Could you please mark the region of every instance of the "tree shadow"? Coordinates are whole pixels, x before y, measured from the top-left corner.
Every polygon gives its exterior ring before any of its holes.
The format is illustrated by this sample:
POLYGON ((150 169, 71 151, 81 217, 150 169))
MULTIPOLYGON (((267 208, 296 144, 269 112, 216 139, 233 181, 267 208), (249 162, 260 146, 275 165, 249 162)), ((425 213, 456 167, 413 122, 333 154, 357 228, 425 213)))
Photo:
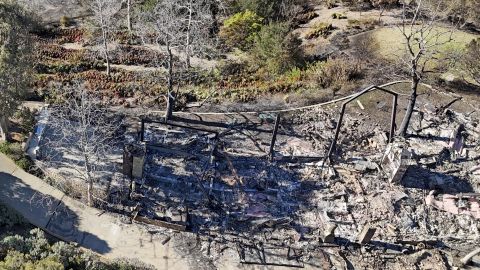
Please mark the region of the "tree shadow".
POLYGON ((111 249, 107 242, 88 232, 81 231, 79 227, 79 216, 61 201, 65 195, 47 184, 40 182, 31 182, 36 186, 32 187, 21 179, 6 173, 0 171, 0 179, 2 187, 0 191, 0 200, 9 207, 13 209, 26 219, 26 220, 50 234, 64 241, 72 241, 101 254, 108 253, 111 249), (49 193, 54 194, 54 196, 47 194, 49 193))

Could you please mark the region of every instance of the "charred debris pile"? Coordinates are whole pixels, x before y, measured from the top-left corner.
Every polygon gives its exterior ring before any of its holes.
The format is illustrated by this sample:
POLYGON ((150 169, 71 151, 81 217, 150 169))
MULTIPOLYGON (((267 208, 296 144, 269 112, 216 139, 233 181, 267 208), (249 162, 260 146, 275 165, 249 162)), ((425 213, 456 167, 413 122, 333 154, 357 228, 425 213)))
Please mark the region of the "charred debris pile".
POLYGON ((432 264, 438 270, 452 265, 469 264, 469 257, 463 263, 460 258, 479 245, 480 196, 480 120, 449 110, 415 113, 410 136, 403 140, 396 138, 390 143, 389 127, 366 124, 362 116, 345 116, 331 159, 326 157, 337 127, 338 112, 326 109, 316 109, 298 114, 212 115, 187 115, 170 122, 144 120, 140 126, 136 150, 126 149, 124 157, 124 171, 133 179, 130 194, 126 205, 133 221, 167 232, 166 243, 174 236, 194 235, 201 244, 203 254, 214 261, 235 254, 241 263, 301 267, 322 265, 342 269, 351 265, 362 267, 405 267, 432 264))

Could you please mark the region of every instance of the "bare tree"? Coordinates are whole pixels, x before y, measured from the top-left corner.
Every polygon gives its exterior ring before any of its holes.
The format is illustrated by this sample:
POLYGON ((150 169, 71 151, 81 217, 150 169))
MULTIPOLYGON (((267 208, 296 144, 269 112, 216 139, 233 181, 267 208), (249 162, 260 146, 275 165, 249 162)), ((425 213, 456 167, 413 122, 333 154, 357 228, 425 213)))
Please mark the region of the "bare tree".
POLYGON ((391 8, 396 7, 398 6, 399 2, 398 0, 370 0, 371 4, 376 8, 380 8, 379 19, 378 17, 378 22, 381 23, 381 19, 385 11, 391 8))
POLYGON ((124 0, 121 2, 126 4, 126 23, 127 29, 130 35, 132 35, 133 31, 133 24, 132 20, 133 6, 135 3, 135 1, 133 0, 124 0))
POLYGON ((102 47, 102 52, 106 65, 107 71, 107 75, 110 76, 110 66, 109 47, 109 43, 111 39, 111 34, 112 28, 114 24, 114 15, 117 13, 121 6, 121 2, 117 0, 91 0, 90 7, 94 15, 93 20, 95 26, 100 29, 101 33, 102 47))
POLYGON ((398 131, 398 135, 406 136, 409 125, 415 106, 418 94, 418 87, 421 81, 427 73, 434 72, 431 62, 438 59, 439 54, 439 50, 442 45, 452 41, 453 28, 438 28, 439 24, 446 21, 442 11, 444 7, 443 1, 435 0, 419 0, 408 3, 403 3, 403 16, 402 23, 398 26, 403 38, 405 47, 406 57, 400 57, 407 68, 411 82, 409 99, 406 110, 406 113, 398 131))
POLYGON ((167 97, 166 120, 170 119, 172 115, 175 102, 175 95, 173 90, 174 84, 174 70, 176 58, 184 58, 187 67, 190 66, 190 60, 193 55, 208 47, 209 30, 212 22, 212 17, 210 11, 210 0, 164 0, 158 2, 152 10, 141 14, 141 18, 138 23, 141 24, 138 28, 144 42, 152 42, 166 54, 167 80, 167 97))
POLYGON ((83 84, 76 83, 72 86, 64 86, 54 90, 58 102, 50 106, 50 118, 45 137, 46 141, 42 147, 42 156, 49 167, 58 167, 61 172, 74 171, 73 178, 77 178, 86 185, 87 204, 93 206, 94 185, 103 178, 111 175, 114 170, 113 159, 115 151, 122 147, 118 146, 121 122, 110 115, 106 108, 101 106, 96 96, 88 92, 83 84))
POLYGON ((209 30, 213 31, 212 27, 214 22, 212 14, 212 9, 216 8, 216 3, 206 0, 187 0, 183 3, 180 1, 177 2, 181 9, 185 10, 185 22, 186 26, 184 43, 185 61, 187 68, 192 67, 190 62, 191 56, 201 52, 206 48, 208 48, 211 40, 209 30))
POLYGON ((8 119, 14 114, 21 102, 23 97, 27 90, 31 77, 31 73, 33 68, 31 59, 32 53, 31 39, 29 33, 33 23, 31 19, 32 15, 26 11, 14 1, 9 0, 0 2, 0 140, 6 140, 8 136, 8 119))

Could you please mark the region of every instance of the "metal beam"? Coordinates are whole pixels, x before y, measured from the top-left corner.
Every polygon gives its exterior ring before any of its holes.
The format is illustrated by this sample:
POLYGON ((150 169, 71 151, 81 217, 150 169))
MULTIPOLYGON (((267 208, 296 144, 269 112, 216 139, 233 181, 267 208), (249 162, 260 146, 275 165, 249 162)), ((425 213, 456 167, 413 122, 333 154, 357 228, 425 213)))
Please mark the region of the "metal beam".
POLYGON ((275 124, 273 132, 271 141, 269 150, 269 154, 270 160, 273 160, 274 156, 274 148, 276 141, 276 139, 281 118, 280 114, 277 114, 275 122, 275 124))
POLYGON ((334 151, 336 147, 340 131, 347 105, 351 102, 364 95, 374 90, 379 90, 383 92, 387 93, 393 96, 392 108, 390 129, 389 142, 392 142, 394 137, 395 125, 397 107, 399 94, 391 90, 389 90, 379 86, 374 85, 366 88, 357 94, 353 96, 342 104, 342 107, 338 121, 334 137, 326 157, 331 162, 331 158, 334 151))

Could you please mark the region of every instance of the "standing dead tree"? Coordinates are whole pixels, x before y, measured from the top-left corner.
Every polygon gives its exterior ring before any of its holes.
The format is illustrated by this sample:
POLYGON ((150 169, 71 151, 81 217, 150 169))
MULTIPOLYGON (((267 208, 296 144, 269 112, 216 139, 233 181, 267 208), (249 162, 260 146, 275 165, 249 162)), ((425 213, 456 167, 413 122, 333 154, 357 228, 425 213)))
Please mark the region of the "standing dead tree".
POLYGON ((175 102, 174 84, 175 64, 176 59, 185 59, 186 66, 189 67, 191 57, 209 46, 209 30, 212 24, 212 17, 210 11, 210 0, 164 0, 156 3, 153 9, 142 13, 138 22, 141 36, 145 43, 151 42, 166 55, 165 64, 166 64, 167 92, 167 105, 165 119, 171 119, 175 102))
POLYGON ((216 8, 216 4, 207 0, 187 0, 183 4, 180 0, 178 3, 179 7, 184 10, 185 15, 184 24, 186 25, 184 45, 185 57, 185 63, 187 68, 191 68, 191 56, 204 52, 205 49, 209 47, 211 39, 211 35, 210 31, 213 31, 212 27, 214 22, 212 10, 216 8))
POLYGON ((132 14, 131 15, 132 9, 132 0, 126 0, 127 8, 127 28, 130 34, 132 33, 132 18, 131 20, 132 14))
POLYGON ((121 125, 120 121, 112 117, 105 108, 101 106, 97 97, 87 91, 83 84, 75 83, 74 86, 60 87, 55 90, 58 102, 50 106, 51 114, 44 150, 42 150, 43 159, 49 167, 58 167, 62 173, 70 172, 74 178, 81 180, 86 186, 86 195, 88 205, 92 206, 94 201, 94 188, 95 184, 112 174, 114 167, 113 157, 116 150, 121 148, 118 144, 120 138, 118 136, 121 125))
POLYGON ((96 28, 100 29, 101 35, 101 41, 102 45, 101 48, 104 60, 106 62, 107 74, 109 77, 111 72, 110 68, 109 45, 112 35, 112 28, 114 24, 114 17, 116 13, 117 13, 121 6, 121 2, 117 0, 91 0, 90 7, 93 13, 93 23, 96 28))
POLYGON ((399 1, 397 0, 371 0, 371 4, 376 8, 379 8, 380 10, 378 21, 380 23, 381 23, 381 19, 385 11, 391 8, 396 7, 399 5, 399 1))
POLYGON ((126 6, 126 26, 129 34, 132 35, 133 31, 133 19, 132 21, 134 6, 136 1, 134 0, 122 0, 122 5, 125 4, 126 6))
POLYGON ((438 24, 447 22, 442 9, 445 7, 443 1, 437 0, 416 0, 409 3, 403 3, 403 15, 402 22, 398 27, 403 37, 405 48, 405 55, 399 57, 407 68, 411 83, 410 88, 410 94, 404 118, 398 130, 399 135, 405 137, 407 132, 417 99, 418 93, 418 86, 426 74, 434 72, 435 67, 434 62, 440 55, 441 46, 452 41, 452 35, 455 28, 440 28, 438 24))
POLYGON ((0 1, 0 140, 6 140, 8 136, 8 124, 9 118, 14 114, 21 102, 23 97, 27 90, 31 77, 32 67, 32 44, 29 32, 33 25, 32 14, 26 11, 14 1, 0 1))

